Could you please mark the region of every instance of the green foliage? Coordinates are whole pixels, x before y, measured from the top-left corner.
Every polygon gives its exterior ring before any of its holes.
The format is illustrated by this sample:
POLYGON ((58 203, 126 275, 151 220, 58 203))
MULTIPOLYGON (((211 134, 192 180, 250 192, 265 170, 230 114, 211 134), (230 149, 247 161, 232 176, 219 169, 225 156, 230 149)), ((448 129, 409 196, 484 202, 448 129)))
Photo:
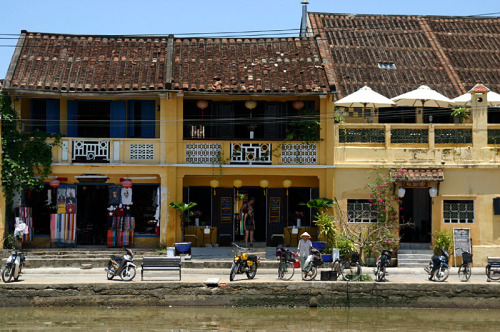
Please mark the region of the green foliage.
MULTIPOLYGON (((317 199, 312 199, 310 200, 306 203, 304 204, 309 208, 314 208, 319 210, 324 209, 328 209, 332 207, 335 203, 332 199, 324 198, 315 198, 317 199)), ((303 205, 303 203, 299 204, 302 205, 303 205)))
POLYGON ((401 168, 397 169, 395 173, 395 179, 386 174, 382 174, 378 168, 374 168, 369 174, 370 183, 366 184, 365 187, 369 189, 370 193, 369 196, 370 202, 377 210, 377 218, 378 222, 391 222, 398 223, 399 210, 399 206, 401 202, 398 196, 394 192, 396 180, 405 180, 407 177, 405 170, 401 168))
POLYGON ((29 132, 21 132, 18 117, 11 104, 11 100, 8 94, 3 92, 0 99, 0 112, 2 127, 1 148, 2 152, 2 187, 6 195, 7 211, 10 211, 13 196, 15 191, 31 189, 38 189, 42 187, 47 176, 52 172, 51 168, 52 164, 52 147, 60 144, 61 134, 51 134, 39 131, 29 132))
POLYGON ((470 109, 469 109, 465 107, 458 107, 460 108, 456 108, 452 109, 452 111, 450 115, 452 117, 456 117, 456 118, 465 120, 469 118, 471 113, 470 109))
POLYGON ((441 231, 434 232, 432 235, 435 241, 436 241, 436 246, 435 244, 434 249, 441 248, 449 252, 450 252, 453 247, 453 231, 451 230, 439 230, 441 231))
POLYGON ((320 140, 320 128, 319 115, 317 111, 313 109, 304 108, 300 110, 299 116, 288 123, 285 141, 295 141, 312 142, 316 142, 320 140))
POLYGON ((367 274, 362 274, 359 279, 359 281, 373 281, 373 279, 371 275, 367 274))
POLYGON ((184 224, 184 222, 188 223, 190 221, 190 217, 193 216, 193 212, 189 210, 198 204, 194 202, 184 203, 186 202, 170 202, 169 206, 179 211, 181 216, 182 221, 184 224))
POLYGON ((326 239, 326 249, 330 249, 334 248, 335 239, 335 235, 337 231, 337 226, 335 220, 333 216, 329 214, 324 212, 319 212, 321 213, 316 214, 315 218, 314 223, 319 226, 320 230, 320 236, 323 236, 324 239, 326 239))
POLYGON ((355 250, 355 246, 354 243, 349 236, 344 233, 341 233, 336 235, 334 243, 334 247, 338 249, 339 249, 340 256, 341 255, 347 255, 355 250))
POLYGON ((7 234, 6 238, 4 239, 3 246, 4 249, 16 249, 16 241, 15 237, 11 234, 7 234))
POLYGON ((345 123, 345 115, 344 111, 342 111, 337 107, 335 107, 334 110, 334 119, 335 123, 339 123, 341 124, 345 123))

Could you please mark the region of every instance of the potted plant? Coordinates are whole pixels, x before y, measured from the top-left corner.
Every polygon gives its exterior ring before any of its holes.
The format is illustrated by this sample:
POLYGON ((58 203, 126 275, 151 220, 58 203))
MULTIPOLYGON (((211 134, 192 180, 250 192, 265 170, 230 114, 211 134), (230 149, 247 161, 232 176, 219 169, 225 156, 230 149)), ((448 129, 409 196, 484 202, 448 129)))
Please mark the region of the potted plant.
POLYGON ((180 212, 181 222, 181 229, 182 239, 184 239, 184 227, 185 223, 189 223, 190 221, 190 217, 193 216, 193 212, 189 210, 198 204, 194 202, 184 203, 186 202, 170 202, 169 206, 179 211, 180 212))
POLYGON ((470 109, 469 109, 465 107, 458 107, 460 108, 456 108, 452 109, 452 114, 451 112, 450 116, 456 118, 462 123, 466 120, 469 119, 471 113, 470 109))
POLYGON ((367 266, 368 266, 372 267, 376 265, 376 261, 378 254, 377 250, 372 246, 370 245, 363 247, 363 255, 367 266))
POLYGON ((433 237, 436 242, 435 247, 434 245, 434 250, 436 250, 439 248, 443 249, 451 253, 451 249, 453 248, 453 234, 452 230, 441 230, 432 234, 433 237))

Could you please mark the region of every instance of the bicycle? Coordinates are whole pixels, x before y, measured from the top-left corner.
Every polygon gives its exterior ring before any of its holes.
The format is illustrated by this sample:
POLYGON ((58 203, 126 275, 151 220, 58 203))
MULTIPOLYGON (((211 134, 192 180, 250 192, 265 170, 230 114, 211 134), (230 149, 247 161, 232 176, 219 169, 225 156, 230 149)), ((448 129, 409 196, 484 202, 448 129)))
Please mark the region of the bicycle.
POLYGON ((471 276, 471 268, 470 263, 472 263, 472 256, 473 255, 468 252, 463 251, 462 254, 462 261, 463 261, 459 268, 458 272, 458 276, 461 282, 468 282, 471 276))
POLYGON ((293 277, 295 270, 293 263, 295 259, 291 257, 295 254, 288 249, 281 247, 277 247, 277 255, 280 261, 278 268, 278 278, 282 280, 289 280, 293 277))
POLYGON ((376 269, 374 269, 374 273, 377 281, 379 282, 386 281, 385 277, 388 275, 386 271, 387 266, 389 266, 392 252, 388 250, 383 250, 382 253, 378 259, 376 265, 376 269))
POLYGON ((337 272, 337 275, 341 275, 345 281, 355 281, 359 279, 362 273, 360 264, 359 263, 359 254, 356 252, 354 252, 349 255, 340 255, 333 263, 332 270, 337 272), (346 256, 347 256, 351 259, 345 260, 346 256))

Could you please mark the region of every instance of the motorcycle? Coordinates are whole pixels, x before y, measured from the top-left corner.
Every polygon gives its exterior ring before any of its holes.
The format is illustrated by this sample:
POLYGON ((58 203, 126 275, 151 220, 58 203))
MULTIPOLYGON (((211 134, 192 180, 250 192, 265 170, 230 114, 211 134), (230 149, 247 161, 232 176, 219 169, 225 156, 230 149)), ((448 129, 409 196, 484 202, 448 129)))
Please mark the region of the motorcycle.
POLYGON ((16 281, 18 281, 20 275, 25 264, 25 257, 23 252, 16 250, 12 250, 12 251, 1 271, 2 276, 2 280, 6 283, 10 282, 12 278, 16 281))
POLYGON ((382 253, 378 259, 376 265, 376 269, 374 269, 374 273, 376 278, 376 281, 380 282, 386 280, 385 278, 388 274, 387 275, 386 269, 390 264, 391 256, 392 252, 388 250, 383 250, 382 253))
POLYGON ((313 280, 317 275, 318 271, 318 267, 322 265, 323 261, 321 257, 321 253, 316 249, 311 247, 311 251, 309 255, 306 259, 302 271, 302 279, 305 280, 313 280))
POLYGON ((238 249, 231 251, 235 254, 230 273, 230 281, 233 281, 236 275, 239 274, 246 273, 248 279, 252 279, 255 277, 257 270, 260 265, 260 257, 256 255, 250 255, 247 253, 251 249, 241 247, 233 243, 233 245, 238 249))
POLYGON ((124 248, 126 252, 122 257, 118 256, 111 256, 110 260, 108 263, 108 267, 104 269, 107 273, 107 279, 112 280, 115 276, 119 276, 124 281, 131 281, 135 277, 136 273, 136 266, 133 262, 134 253, 130 249, 124 248))
POLYGON ((445 250, 441 248, 437 248, 429 263, 429 266, 424 269, 428 274, 428 279, 441 282, 445 281, 449 275, 449 268, 448 264, 449 258, 449 253, 445 250))

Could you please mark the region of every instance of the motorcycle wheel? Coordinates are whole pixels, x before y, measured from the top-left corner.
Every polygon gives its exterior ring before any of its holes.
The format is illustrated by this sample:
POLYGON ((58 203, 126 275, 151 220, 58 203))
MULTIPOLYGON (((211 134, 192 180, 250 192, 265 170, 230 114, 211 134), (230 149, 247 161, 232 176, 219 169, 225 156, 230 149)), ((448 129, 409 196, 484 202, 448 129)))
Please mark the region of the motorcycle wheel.
POLYGON ((295 268, 291 262, 283 262, 279 264, 278 275, 279 279, 284 280, 289 280, 293 277, 295 268))
POLYGON ((130 265, 123 268, 120 274, 121 279, 124 281, 130 281, 135 277, 136 273, 136 268, 133 266, 130 265))
POLYGON ((359 279, 361 275, 361 267, 358 262, 357 264, 356 262, 354 266, 349 262, 347 262, 342 265, 341 272, 342 275, 344 280, 349 281, 355 281, 359 279))
POLYGON ((10 282, 13 276, 14 269, 14 265, 10 264, 12 265, 7 265, 3 267, 2 272, 2 280, 6 283, 10 282))
POLYGON ((470 279, 471 273, 471 269, 470 265, 466 264, 462 264, 459 269, 458 274, 459 278, 462 282, 466 282, 470 279))
POLYGON ((230 273, 230 281, 233 281, 237 273, 238 268, 238 264, 234 262, 233 262, 230 273))
POLYGON ((107 278, 108 280, 112 280, 114 278, 114 274, 110 272, 107 272, 107 278))
POLYGON ((384 281, 385 275, 385 267, 380 265, 382 264, 379 262, 377 262, 377 267, 375 273, 376 281, 380 282, 384 281))
POLYGON ((313 280, 317 275, 317 267, 313 265, 312 265, 309 271, 302 271, 302 279, 308 281, 313 280))
POLYGON ((449 269, 443 266, 441 266, 435 271, 433 276, 435 281, 442 282, 446 280, 448 278, 449 274, 449 269))
POLYGON ((249 267, 249 271, 245 273, 248 275, 247 276, 248 279, 253 279, 255 277, 257 270, 257 265, 255 262, 249 267))

